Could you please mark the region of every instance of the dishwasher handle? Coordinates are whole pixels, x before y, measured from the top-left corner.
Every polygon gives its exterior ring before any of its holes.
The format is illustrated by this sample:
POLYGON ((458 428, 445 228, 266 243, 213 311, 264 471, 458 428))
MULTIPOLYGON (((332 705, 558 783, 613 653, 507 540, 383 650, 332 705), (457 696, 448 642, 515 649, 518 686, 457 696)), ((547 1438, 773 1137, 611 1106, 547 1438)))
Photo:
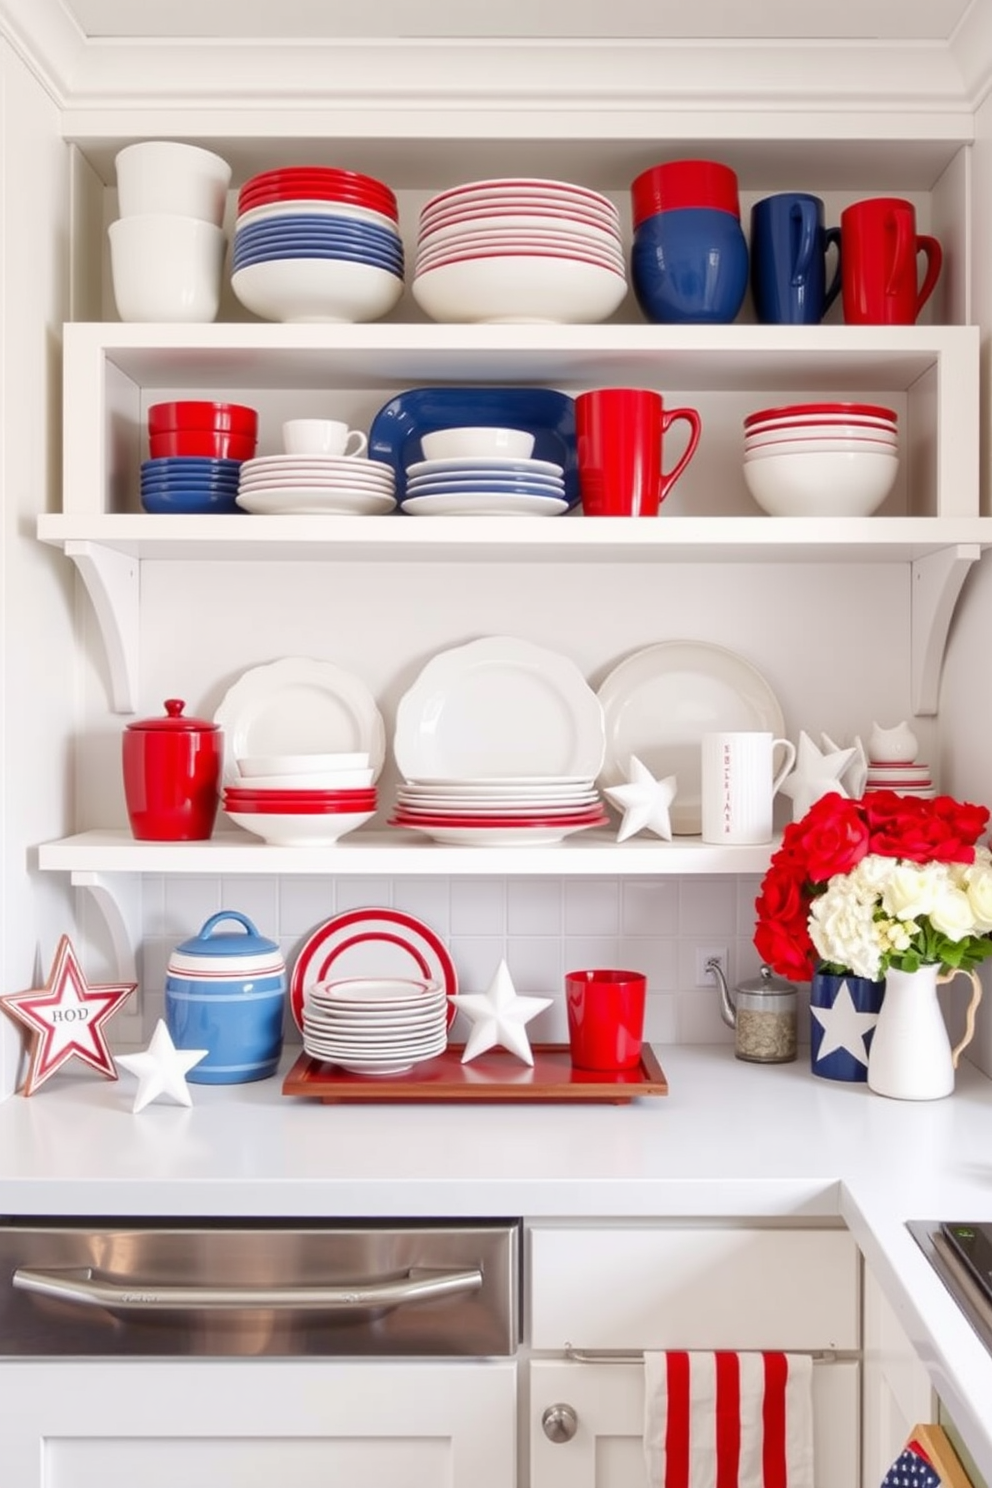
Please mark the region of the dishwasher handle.
POLYGON ((50 1271, 19 1266, 12 1275, 13 1288, 48 1298, 115 1312, 158 1310, 208 1311, 230 1309, 305 1310, 313 1312, 376 1311, 412 1303, 462 1296, 479 1291, 483 1283, 482 1269, 447 1271, 413 1268, 401 1279, 378 1282, 304 1286, 255 1287, 162 1285, 132 1281, 121 1283, 95 1276, 92 1268, 50 1271))

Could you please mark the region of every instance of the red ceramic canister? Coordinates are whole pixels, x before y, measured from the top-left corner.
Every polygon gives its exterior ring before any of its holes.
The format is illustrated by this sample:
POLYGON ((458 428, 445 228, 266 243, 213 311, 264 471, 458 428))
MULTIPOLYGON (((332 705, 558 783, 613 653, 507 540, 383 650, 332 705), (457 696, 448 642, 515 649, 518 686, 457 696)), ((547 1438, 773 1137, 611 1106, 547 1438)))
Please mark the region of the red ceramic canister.
POLYGON ((211 721, 183 716, 184 702, 178 699, 165 700, 165 716, 128 724, 121 739, 125 799, 133 836, 138 840, 175 841, 205 840, 211 836, 217 811, 223 747, 221 727, 211 721))

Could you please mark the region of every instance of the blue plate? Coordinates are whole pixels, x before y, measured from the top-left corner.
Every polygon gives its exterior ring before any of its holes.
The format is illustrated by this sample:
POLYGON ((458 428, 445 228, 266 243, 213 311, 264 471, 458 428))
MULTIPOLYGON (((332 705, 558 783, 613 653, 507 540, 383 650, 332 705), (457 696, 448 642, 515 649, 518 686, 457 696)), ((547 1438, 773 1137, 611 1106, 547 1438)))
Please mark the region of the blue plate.
POLYGON ((288 216, 235 228, 234 243, 264 240, 279 236, 309 236, 345 239, 384 248, 403 246, 399 234, 372 224, 360 224, 342 218, 326 217, 288 216))
POLYGON ((199 491, 205 494, 213 494, 238 493, 239 483, 235 481, 213 481, 199 480, 191 477, 185 480, 180 477, 170 479, 152 480, 141 479, 140 488, 142 494, 149 492, 164 493, 176 490, 199 491))
POLYGON ((187 475, 192 474, 229 475, 237 480, 242 461, 219 457, 175 456, 149 459, 141 463, 141 475, 176 474, 187 475))
POLYGON ((240 269, 256 263, 279 260, 299 260, 312 259, 337 260, 360 263, 389 272, 402 279, 404 266, 402 259, 390 259, 372 252, 339 248, 297 247, 283 249, 259 248, 234 255, 232 259, 232 274, 240 269))
POLYGON ((407 482, 406 490, 409 495, 452 494, 467 491, 490 493, 524 494, 562 499, 566 495, 561 483, 520 480, 516 481, 478 481, 463 478, 456 479, 407 482))
POLYGON ((146 512, 156 514, 171 514, 226 513, 243 515, 242 509, 236 504, 236 493, 207 494, 199 490, 187 490, 175 489, 168 492, 142 491, 140 501, 142 509, 146 512))
POLYGON ((535 435, 533 458, 552 461, 563 468, 566 499, 571 507, 579 502, 574 403, 571 397, 553 389, 525 387, 416 388, 397 395, 378 411, 370 425, 368 457, 388 463, 395 472, 398 502, 405 494, 406 468, 424 458, 420 437, 436 430, 453 427, 504 427, 525 430, 535 435))

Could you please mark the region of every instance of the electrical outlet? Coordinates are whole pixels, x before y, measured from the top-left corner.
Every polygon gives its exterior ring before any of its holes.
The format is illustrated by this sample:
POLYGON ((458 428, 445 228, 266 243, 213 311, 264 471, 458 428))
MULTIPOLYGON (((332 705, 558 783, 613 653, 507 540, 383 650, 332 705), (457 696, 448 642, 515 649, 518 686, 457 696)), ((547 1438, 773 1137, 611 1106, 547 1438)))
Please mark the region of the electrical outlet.
POLYGON ((720 947, 696 948, 696 977, 695 986, 700 987, 717 987, 717 982, 713 973, 707 969, 707 963, 711 961, 717 961, 725 978, 729 980, 728 961, 728 952, 726 946, 720 947))

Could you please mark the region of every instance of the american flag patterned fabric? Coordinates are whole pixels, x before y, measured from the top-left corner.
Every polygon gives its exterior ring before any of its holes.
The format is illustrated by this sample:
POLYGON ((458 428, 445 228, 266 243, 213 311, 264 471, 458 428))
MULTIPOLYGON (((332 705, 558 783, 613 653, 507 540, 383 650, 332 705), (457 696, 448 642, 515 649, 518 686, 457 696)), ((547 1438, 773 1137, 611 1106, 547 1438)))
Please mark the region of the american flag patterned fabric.
POLYGON ((814 1488, 813 1453, 812 1358, 778 1352, 706 1352, 666 1351, 645 1353, 645 1419, 644 1442, 649 1488, 814 1488))
POLYGON ((931 1464, 918 1443, 910 1441, 890 1468, 882 1482, 881 1488, 942 1488, 943 1480, 931 1464))

